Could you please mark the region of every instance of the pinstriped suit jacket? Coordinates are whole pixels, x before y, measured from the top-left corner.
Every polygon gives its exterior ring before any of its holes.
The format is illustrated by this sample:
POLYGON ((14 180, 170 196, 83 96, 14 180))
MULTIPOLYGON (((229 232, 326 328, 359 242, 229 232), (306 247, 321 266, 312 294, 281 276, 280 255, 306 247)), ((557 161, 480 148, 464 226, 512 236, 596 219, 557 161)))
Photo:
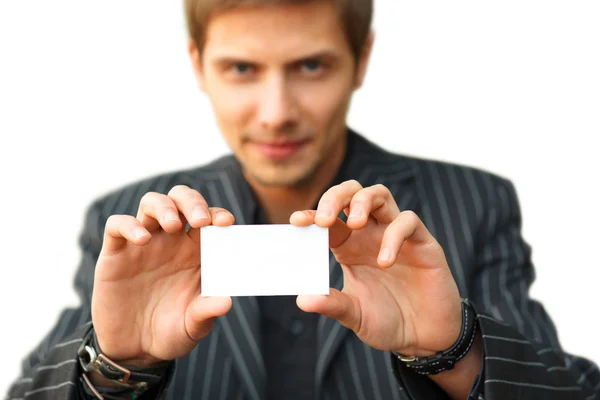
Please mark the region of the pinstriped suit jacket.
MULTIPOLYGON (((600 372, 592 362, 562 352, 553 324, 541 305, 528 297, 528 289, 534 278, 529 248, 522 239, 520 231, 521 217, 514 188, 509 181, 476 169, 388 153, 349 130, 349 149, 341 173, 343 179, 356 179, 364 186, 382 183, 390 189, 401 209, 414 210, 443 247, 462 296, 471 299, 477 309, 484 345, 484 371, 474 386, 471 397, 475 399, 595 399, 600 393, 600 372)), ((148 191, 167 193, 174 185, 184 184, 196 189, 205 196, 211 206, 221 206, 231 211, 239 224, 250 223, 256 205, 235 158, 228 156, 201 168, 166 174, 141 181, 116 191, 96 201, 89 209, 80 242, 84 254, 74 282, 83 304, 78 308, 65 310, 47 337, 24 361, 22 375, 9 390, 8 399, 74 399, 78 373, 76 351, 84 331, 89 326, 94 267, 101 248, 104 224, 111 214, 136 214, 140 199, 148 191)), ((258 304, 255 298, 234 298, 233 310, 217 321, 214 330, 187 356, 177 361, 176 371, 164 396, 168 399, 245 399, 258 400, 264 397, 267 376, 261 353, 258 304)), ((318 358, 314 383, 321 399, 446 399, 446 395, 428 380, 398 366, 400 379, 394 378, 390 354, 367 347, 354 334, 333 320, 321 316, 318 325, 318 358)), ((342 271, 333 256, 330 263, 331 286, 342 289, 342 271)))

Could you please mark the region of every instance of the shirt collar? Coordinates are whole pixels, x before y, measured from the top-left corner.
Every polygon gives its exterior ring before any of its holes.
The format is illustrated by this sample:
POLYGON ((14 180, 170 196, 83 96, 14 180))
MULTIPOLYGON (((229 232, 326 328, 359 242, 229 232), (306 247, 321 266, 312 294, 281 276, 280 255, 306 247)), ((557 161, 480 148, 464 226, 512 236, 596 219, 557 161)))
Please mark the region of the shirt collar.
MULTIPOLYGON (((393 155, 380 148, 363 137, 351 129, 347 127, 347 146, 345 155, 336 175, 327 188, 331 187, 351 179, 356 179, 362 169, 367 168, 370 164, 383 162, 391 156, 395 158, 396 164, 398 155, 393 155)), ((265 223, 265 219, 260 208, 255 195, 245 178, 241 165, 237 159, 232 155, 230 158, 230 162, 226 169, 226 173, 231 182, 235 197, 241 200, 241 210, 242 220, 235 221, 240 224, 250 224, 265 223)), ((407 168, 411 167, 407 163, 407 168)))

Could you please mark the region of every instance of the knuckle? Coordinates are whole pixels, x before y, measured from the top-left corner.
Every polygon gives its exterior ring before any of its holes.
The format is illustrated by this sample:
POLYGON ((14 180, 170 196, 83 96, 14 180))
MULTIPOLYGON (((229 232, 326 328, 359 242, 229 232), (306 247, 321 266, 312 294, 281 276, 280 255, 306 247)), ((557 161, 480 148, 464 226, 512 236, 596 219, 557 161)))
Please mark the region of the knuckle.
POLYGON ((421 222, 420 218, 418 216, 414 211, 410 210, 405 210, 400 213, 400 217, 408 223, 412 225, 413 224, 417 224, 421 222))
POLYGON ((371 187, 378 192, 383 192, 387 195, 392 193, 390 191, 385 185, 381 184, 377 184, 371 187))
POLYGON ((107 218, 105 225, 106 226, 108 227, 113 226, 117 224, 120 216, 116 215, 112 215, 107 218))
POLYGON ((337 195, 337 188, 340 186, 338 185, 339 186, 334 186, 325 191, 325 192, 321 197, 319 203, 328 202, 331 198, 335 198, 337 195))
POLYGON ((180 194, 185 192, 190 189, 188 186, 181 184, 173 187, 172 187, 168 193, 169 196, 174 195, 180 194))
POLYGON ((156 199, 160 194, 156 192, 146 192, 142 197, 140 201, 140 204, 146 204, 156 199))
POLYGON ((362 185, 358 181, 354 180, 348 180, 330 188, 323 196, 323 198, 332 200, 337 199, 341 197, 346 197, 350 192, 357 193, 362 189, 362 185))
POLYGON ((368 203, 372 202, 380 196, 382 188, 386 187, 380 184, 376 184, 378 185, 371 186, 363 189, 357 192, 353 198, 353 201, 359 202, 368 203))
POLYGON ((115 214, 108 217, 105 226, 108 227, 116 227, 121 226, 127 223, 129 219, 129 216, 125 215, 119 215, 115 214))
POLYGON ((353 179, 346 182, 346 184, 351 188, 358 190, 362 189, 364 187, 355 179, 353 179))

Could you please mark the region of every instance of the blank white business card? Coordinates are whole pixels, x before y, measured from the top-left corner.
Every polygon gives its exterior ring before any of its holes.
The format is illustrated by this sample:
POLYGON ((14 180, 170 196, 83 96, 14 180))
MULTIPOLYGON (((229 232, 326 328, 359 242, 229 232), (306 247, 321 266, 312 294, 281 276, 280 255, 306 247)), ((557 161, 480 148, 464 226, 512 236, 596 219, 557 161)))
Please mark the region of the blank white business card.
POLYGON ((298 227, 291 225, 234 225, 227 227, 210 226, 201 228, 201 295, 206 296, 259 296, 276 295, 329 294, 329 261, 328 230, 314 225, 306 227, 298 227))

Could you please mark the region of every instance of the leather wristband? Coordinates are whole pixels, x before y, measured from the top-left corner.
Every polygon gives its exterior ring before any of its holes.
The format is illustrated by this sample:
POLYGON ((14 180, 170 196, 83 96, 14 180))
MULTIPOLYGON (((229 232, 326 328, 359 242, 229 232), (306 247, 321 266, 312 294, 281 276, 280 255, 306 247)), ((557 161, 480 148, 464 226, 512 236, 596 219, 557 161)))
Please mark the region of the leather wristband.
POLYGON ((447 350, 439 352, 431 356, 424 357, 410 356, 405 356, 392 352, 397 359, 408 368, 421 375, 431 375, 440 373, 440 372, 453 369, 456 363, 466 355, 474 342, 477 331, 477 320, 475 312, 472 306, 467 299, 461 299, 462 321, 460 334, 456 342, 447 350))
POLYGON ((103 354, 98 343, 93 327, 85 336, 81 345, 78 350, 79 363, 84 371, 81 377, 81 382, 84 392, 90 397, 101 400, 106 399, 135 399, 162 380, 173 363, 171 362, 163 362, 153 367, 145 368, 141 368, 130 366, 122 366, 111 360, 103 354), (89 372, 96 372, 115 385, 112 387, 94 387, 91 382, 88 376, 89 372))

